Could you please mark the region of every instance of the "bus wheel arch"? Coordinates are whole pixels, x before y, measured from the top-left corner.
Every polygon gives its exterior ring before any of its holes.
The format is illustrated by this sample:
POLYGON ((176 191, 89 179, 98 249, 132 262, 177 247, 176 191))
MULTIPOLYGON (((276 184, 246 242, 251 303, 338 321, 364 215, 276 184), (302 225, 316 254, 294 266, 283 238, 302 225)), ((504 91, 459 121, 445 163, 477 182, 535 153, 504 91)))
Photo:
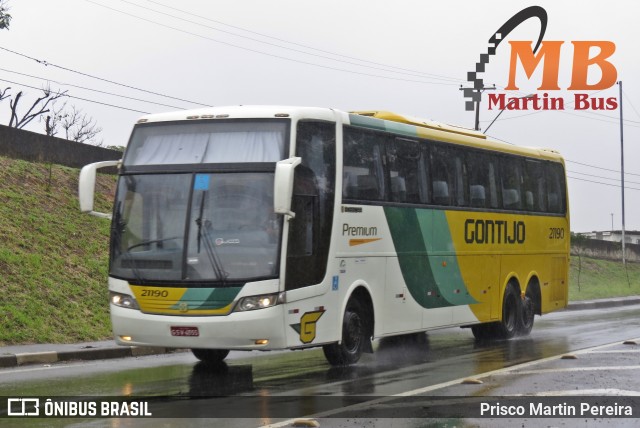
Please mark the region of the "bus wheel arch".
POLYGON ((354 364, 359 360, 363 352, 373 353, 371 342, 374 329, 374 315, 372 299, 367 289, 363 286, 357 286, 353 291, 347 301, 343 314, 341 328, 341 341, 325 345, 323 347, 324 354, 329 363, 335 366, 342 366, 354 364))

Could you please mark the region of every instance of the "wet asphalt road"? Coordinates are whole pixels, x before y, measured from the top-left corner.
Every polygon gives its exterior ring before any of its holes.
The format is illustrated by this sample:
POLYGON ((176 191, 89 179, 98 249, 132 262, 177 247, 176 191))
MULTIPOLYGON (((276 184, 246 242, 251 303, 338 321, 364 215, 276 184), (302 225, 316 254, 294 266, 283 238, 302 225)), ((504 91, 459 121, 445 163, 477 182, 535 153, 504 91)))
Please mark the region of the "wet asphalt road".
MULTIPOLYGON (((481 344, 475 342, 470 331, 458 328, 433 331, 428 334, 378 342, 375 355, 366 355, 357 366, 346 368, 332 368, 325 361, 321 350, 262 353, 232 353, 225 366, 213 369, 200 363, 189 353, 183 353, 135 358, 0 369, 0 396, 164 396, 163 401, 155 406, 154 416, 161 417, 165 426, 211 426, 211 421, 200 419, 179 420, 166 418, 186 416, 217 417, 215 427, 239 427, 271 424, 291 426, 291 418, 317 414, 321 426, 408 426, 412 427, 429 426, 427 422, 409 411, 402 420, 373 417, 369 419, 353 419, 354 414, 345 413, 342 418, 336 408, 402 394, 426 396, 481 396, 522 394, 532 383, 521 380, 534 374, 527 372, 511 378, 503 376, 499 382, 460 386, 460 378, 482 378, 483 374, 590 348, 640 338, 640 305, 608 309, 558 312, 537 318, 532 335, 513 340, 481 344), (222 395, 228 398, 209 398, 222 395)), ((552 420, 544 420, 538 425, 532 420, 522 425, 520 420, 457 420, 439 421, 437 426, 552 426, 552 420)), ((65 419, 56 421, 48 420, 47 425, 70 425, 113 426, 113 420, 89 420, 65 419)), ((558 373, 552 371, 534 381, 538 389, 560 391, 558 373)), ((158 419, 120 419, 116 426, 158 426, 158 419)), ((602 378, 583 376, 579 379, 585 389, 602 388, 602 378)), ((615 348, 608 353, 599 351, 600 366, 614 365, 615 348)), ((625 390, 640 391, 640 380, 627 386, 625 390)), ((45 420, 30 420, 30 424, 43 424, 45 420)), ((632 357, 640 364, 640 353, 632 357)), ((585 426, 564 423, 556 426, 585 426)), ((630 374, 620 372, 623 379, 630 374)), ((355 417, 367 416, 356 412, 355 417)))

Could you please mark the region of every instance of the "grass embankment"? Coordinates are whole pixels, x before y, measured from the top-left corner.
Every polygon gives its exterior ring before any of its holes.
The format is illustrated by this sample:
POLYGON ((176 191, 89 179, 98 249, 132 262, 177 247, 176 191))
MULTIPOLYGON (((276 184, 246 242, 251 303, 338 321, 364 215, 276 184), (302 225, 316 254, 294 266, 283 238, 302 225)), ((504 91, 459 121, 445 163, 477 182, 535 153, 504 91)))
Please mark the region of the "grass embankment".
MULTIPOLYGON (((107 299, 107 258, 109 221, 79 213, 77 199, 78 170, 54 165, 50 185, 48 165, 32 163, 0 157, 0 344, 47 343, 67 343, 111 338, 107 299)), ((620 263, 573 256, 570 276, 570 300, 581 300, 632 295, 640 295, 640 264, 628 263, 629 286, 626 272, 620 263), (578 266, 581 270, 578 282, 578 266)), ((103 212, 111 210, 115 180, 114 176, 99 176, 96 197, 96 209, 103 212)))
POLYGON ((571 257, 569 299, 571 301, 640 295, 640 263, 627 262, 626 269, 620 261, 613 261, 581 257, 575 255, 571 257))
MULTIPOLYGON (((78 170, 53 164, 49 181, 49 165, 33 163, 0 157, 0 345, 20 343, 60 343, 103 339, 110 336, 106 283, 109 221, 80 213, 77 200, 78 170)), ((99 175, 96 196, 96 210, 110 211, 116 177, 99 175)))

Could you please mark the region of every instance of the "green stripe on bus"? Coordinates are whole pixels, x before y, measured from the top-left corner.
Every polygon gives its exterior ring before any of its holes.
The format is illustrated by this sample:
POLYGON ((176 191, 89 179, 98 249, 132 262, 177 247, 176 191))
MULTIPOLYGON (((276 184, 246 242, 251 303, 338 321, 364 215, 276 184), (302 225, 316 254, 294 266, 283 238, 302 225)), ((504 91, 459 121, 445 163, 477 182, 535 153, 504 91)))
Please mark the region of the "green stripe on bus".
MULTIPOLYGON (((449 302, 454 305, 464 305, 478 303, 470 294, 462 277, 454 244, 451 234, 445 210, 430 210, 432 222, 430 226, 432 233, 432 251, 444 255, 431 255, 429 258, 436 282, 443 297, 449 302)), ((422 223, 420 224, 424 227, 430 227, 422 223)))
POLYGON ((415 126, 403 123, 398 122, 386 121, 386 130, 395 134, 402 135, 409 137, 414 137, 414 138, 418 136, 417 131, 415 126))
POLYGON ((349 114, 349 120, 351 125, 357 126, 379 130, 385 131, 386 129, 385 125, 385 121, 375 118, 360 115, 356 114, 349 114))
POLYGON ((226 287, 222 288, 188 288, 180 300, 171 309, 178 309, 181 303, 187 303, 190 310, 201 309, 220 309, 230 304, 235 298, 240 291, 242 287, 226 287))
POLYGON ((454 251, 453 244, 444 211, 391 207, 385 207, 384 211, 391 234, 403 278, 412 297, 422 306, 426 308, 434 308, 477 303, 469 294, 461 275, 459 266, 455 255, 442 255, 454 251))

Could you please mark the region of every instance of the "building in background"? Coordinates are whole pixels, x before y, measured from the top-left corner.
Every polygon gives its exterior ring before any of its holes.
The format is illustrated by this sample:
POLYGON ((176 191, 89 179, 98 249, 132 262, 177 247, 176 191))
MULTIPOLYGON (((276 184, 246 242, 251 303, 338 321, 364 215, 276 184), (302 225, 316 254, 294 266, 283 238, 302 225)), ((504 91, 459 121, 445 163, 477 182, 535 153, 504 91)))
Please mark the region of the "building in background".
MULTIPOLYGON (((601 240, 611 242, 622 242, 622 230, 614 230, 612 231, 596 231, 580 234, 586 237, 592 239, 601 240)), ((625 230, 625 243, 634 244, 640 244, 640 231, 633 231, 625 230)))

